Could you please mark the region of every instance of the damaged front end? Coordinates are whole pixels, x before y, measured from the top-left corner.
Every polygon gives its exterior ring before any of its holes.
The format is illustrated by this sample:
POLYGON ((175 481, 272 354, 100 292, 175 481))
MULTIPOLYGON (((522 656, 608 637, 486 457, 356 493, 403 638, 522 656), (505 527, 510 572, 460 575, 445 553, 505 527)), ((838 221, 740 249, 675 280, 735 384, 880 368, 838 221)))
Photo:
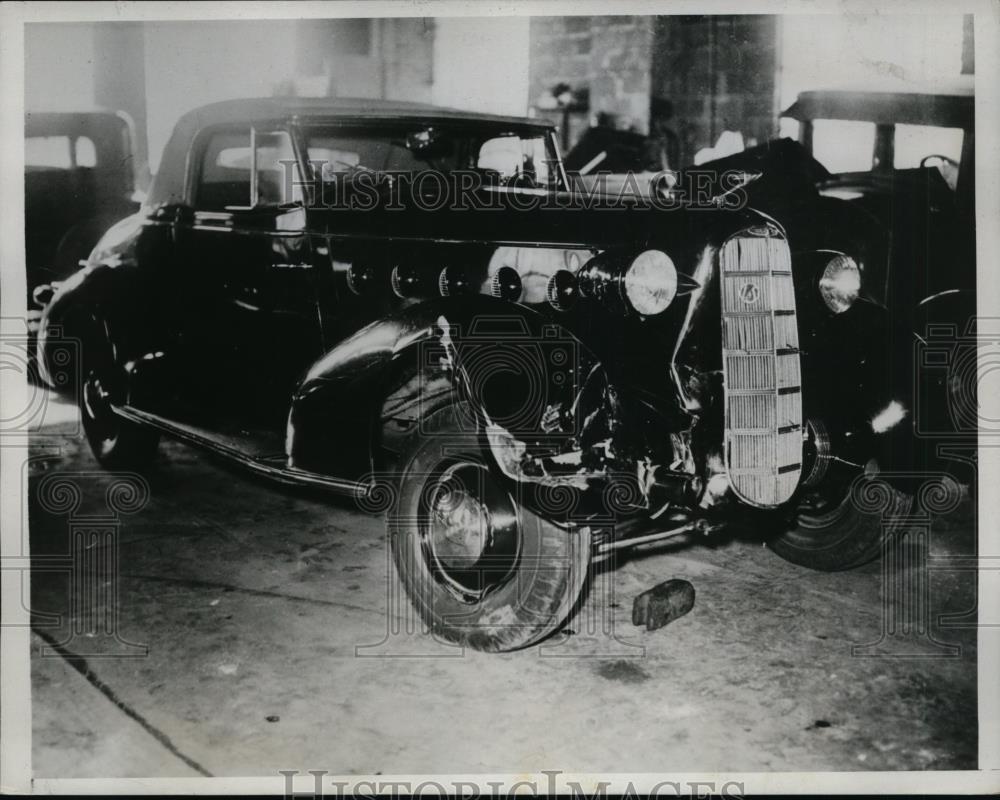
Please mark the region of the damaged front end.
POLYGON ((600 551, 690 532, 709 532, 722 525, 732 508, 771 510, 787 505, 798 487, 803 468, 805 441, 795 304, 790 253, 779 227, 767 222, 728 231, 674 256, 682 277, 675 301, 662 313, 647 316, 616 308, 585 282, 614 271, 614 261, 637 258, 606 253, 595 257, 577 273, 582 296, 594 299, 561 316, 482 321, 458 337, 441 318, 442 364, 478 417, 485 442, 498 468, 521 488, 529 504, 555 522, 603 531, 600 551))
MULTIPOLYGON (((564 526, 591 529, 599 552, 697 530, 704 532, 714 526, 701 503, 705 495, 705 458, 697 459, 694 439, 699 409, 686 410, 674 395, 667 400, 633 385, 626 389, 610 375, 605 361, 561 324, 540 323, 537 327, 526 318, 477 319, 471 329, 457 334, 444 317, 438 319, 439 366, 451 377, 457 391, 475 410, 485 445, 499 470, 518 486, 523 501, 535 511, 564 526)), ((708 386, 694 389, 693 378, 683 388, 699 393, 708 386)))

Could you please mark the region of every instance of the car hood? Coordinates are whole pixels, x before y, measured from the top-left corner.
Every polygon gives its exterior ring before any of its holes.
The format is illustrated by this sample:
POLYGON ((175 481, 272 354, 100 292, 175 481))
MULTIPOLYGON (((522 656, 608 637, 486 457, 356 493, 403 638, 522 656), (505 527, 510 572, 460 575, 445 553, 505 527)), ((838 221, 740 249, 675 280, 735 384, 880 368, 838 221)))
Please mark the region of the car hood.
POLYGON ((367 209, 344 206, 323 207, 313 206, 308 209, 309 229, 338 237, 518 245, 607 248, 649 244, 664 238, 691 237, 701 229, 733 226, 745 219, 749 225, 759 221, 759 216, 744 208, 746 198, 732 197, 731 207, 704 206, 694 209, 680 197, 656 203, 645 197, 526 190, 475 193, 464 206, 453 203, 437 208, 415 203, 406 204, 378 203, 367 209))

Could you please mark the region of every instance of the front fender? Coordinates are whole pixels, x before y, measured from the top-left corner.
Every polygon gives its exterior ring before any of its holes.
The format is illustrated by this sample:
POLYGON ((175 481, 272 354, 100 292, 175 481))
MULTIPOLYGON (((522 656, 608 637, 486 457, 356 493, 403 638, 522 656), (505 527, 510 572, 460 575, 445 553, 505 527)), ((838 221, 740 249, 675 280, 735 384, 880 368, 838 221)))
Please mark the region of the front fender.
POLYGON ((482 295, 438 298, 420 303, 363 328, 326 353, 309 370, 295 393, 288 421, 286 451, 292 466, 356 479, 380 467, 377 451, 381 434, 382 400, 415 374, 428 385, 434 376, 446 376, 458 398, 467 400, 477 413, 476 425, 501 424, 507 430, 530 439, 532 448, 555 450, 575 433, 577 420, 571 420, 572 396, 599 365, 597 359, 572 334, 529 307, 482 295))
POLYGON ((873 459, 881 470, 913 469, 919 461, 914 434, 914 405, 910 332, 883 306, 863 298, 842 314, 829 313, 818 299, 812 309, 804 308, 800 320, 802 356, 804 417, 813 426, 819 425, 829 456, 839 463, 861 470, 873 459))
POLYGON ((42 312, 37 343, 39 374, 45 384, 62 393, 70 393, 76 384, 79 368, 90 319, 102 315, 102 310, 113 295, 111 285, 116 278, 108 264, 96 264, 82 268, 60 283, 42 312), (66 352, 72 353, 73 364, 64 363, 66 352), (73 345, 67 350, 67 344, 73 345))
POLYGON ((76 340, 75 350, 81 354, 91 319, 101 319, 114 325, 118 344, 127 349, 137 347, 135 333, 144 328, 144 321, 152 317, 152 294, 144 289, 136 264, 137 245, 142 229, 143 214, 136 213, 112 225, 99 240, 84 267, 74 272, 61 282, 43 311, 39 330, 38 347, 40 372, 43 380, 56 389, 65 390, 67 383, 53 380, 52 358, 64 345, 67 338, 76 340))

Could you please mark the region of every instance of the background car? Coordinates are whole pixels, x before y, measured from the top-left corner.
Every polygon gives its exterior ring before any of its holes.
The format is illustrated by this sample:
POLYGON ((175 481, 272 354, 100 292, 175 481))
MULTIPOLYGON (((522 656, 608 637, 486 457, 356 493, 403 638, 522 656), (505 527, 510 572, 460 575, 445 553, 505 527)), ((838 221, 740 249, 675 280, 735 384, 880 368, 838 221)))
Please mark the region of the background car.
POLYGON ((28 112, 25 116, 25 226, 28 309, 33 307, 32 294, 39 286, 63 279, 76 271, 103 233, 115 222, 137 211, 140 205, 134 165, 132 123, 124 112, 93 110, 69 112, 28 112))
POLYGON ((893 359, 894 381, 910 398, 908 408, 920 408, 920 416, 936 420, 934 436, 919 436, 912 444, 918 449, 902 459, 928 470, 959 470, 962 480, 971 480, 966 463, 940 446, 945 439, 967 450, 977 435, 976 386, 916 363, 929 338, 948 330, 955 341, 975 335, 976 295, 974 140, 974 101, 971 76, 944 86, 885 91, 874 87, 803 92, 784 115, 799 122, 799 140, 782 139, 703 165, 720 171, 739 169, 760 173, 761 177, 746 189, 751 204, 783 220, 793 249, 804 251, 835 249, 849 254, 861 269, 863 291, 872 301, 890 309, 895 337, 911 344, 911 355, 893 359))

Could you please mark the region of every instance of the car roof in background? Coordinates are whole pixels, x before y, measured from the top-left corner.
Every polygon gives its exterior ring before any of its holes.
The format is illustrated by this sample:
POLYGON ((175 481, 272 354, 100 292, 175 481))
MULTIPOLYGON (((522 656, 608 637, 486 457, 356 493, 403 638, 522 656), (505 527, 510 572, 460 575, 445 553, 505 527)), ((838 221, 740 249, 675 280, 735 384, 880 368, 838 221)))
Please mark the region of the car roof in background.
POLYGON ((87 129, 110 126, 116 128, 125 126, 132 130, 132 119, 124 112, 107 109, 98 109, 79 109, 67 111, 25 111, 25 136, 42 136, 85 132, 87 129))
POLYGON ((552 128, 551 123, 542 119, 481 113, 410 102, 360 98, 263 97, 255 98, 226 100, 199 107, 182 116, 177 125, 194 122, 197 127, 258 119, 280 119, 294 116, 320 118, 353 117, 380 119, 413 119, 431 121, 461 121, 484 122, 521 127, 552 128))
POLYGON ((863 87, 843 87, 806 91, 799 94, 795 102, 781 115, 801 121, 824 119, 866 121, 882 124, 900 123, 972 129, 974 116, 974 89, 972 76, 961 76, 952 80, 923 84, 903 81, 874 83, 863 87))

